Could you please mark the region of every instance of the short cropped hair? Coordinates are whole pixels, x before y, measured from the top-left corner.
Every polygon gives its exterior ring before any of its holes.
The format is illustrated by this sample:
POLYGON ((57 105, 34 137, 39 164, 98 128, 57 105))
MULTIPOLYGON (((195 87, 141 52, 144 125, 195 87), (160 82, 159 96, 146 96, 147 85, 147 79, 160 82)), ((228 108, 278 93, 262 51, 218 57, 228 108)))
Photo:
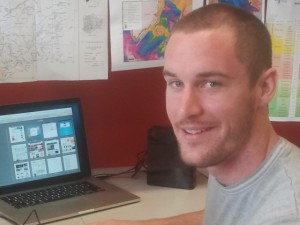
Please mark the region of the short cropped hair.
POLYGON ((239 61, 245 65, 249 76, 250 85, 254 85, 264 70, 269 69, 272 65, 272 44, 270 35, 265 25, 254 15, 240 8, 238 8, 228 4, 210 4, 193 11, 184 17, 176 24, 174 26, 172 30, 172 34, 178 32, 189 33, 193 33, 204 30, 215 29, 222 27, 227 27, 234 32, 234 35, 236 39, 235 44, 235 53, 239 61))

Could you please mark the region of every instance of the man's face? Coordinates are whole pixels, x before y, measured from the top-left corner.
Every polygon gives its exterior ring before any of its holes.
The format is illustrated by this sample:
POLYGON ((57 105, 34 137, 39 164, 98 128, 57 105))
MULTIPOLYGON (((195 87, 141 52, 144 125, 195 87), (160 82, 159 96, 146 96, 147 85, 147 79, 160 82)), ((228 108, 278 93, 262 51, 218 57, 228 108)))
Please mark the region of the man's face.
POLYGON ((256 96, 255 87, 250 89, 248 76, 245 66, 239 62, 234 53, 234 38, 232 33, 224 28, 217 30, 210 30, 198 32, 190 34, 176 33, 171 37, 167 46, 165 54, 165 58, 164 77, 167 83, 166 92, 166 104, 167 112, 180 146, 181 155, 183 159, 187 164, 200 167, 208 167, 217 165, 232 159, 242 151, 252 133, 252 128, 256 113, 256 96))

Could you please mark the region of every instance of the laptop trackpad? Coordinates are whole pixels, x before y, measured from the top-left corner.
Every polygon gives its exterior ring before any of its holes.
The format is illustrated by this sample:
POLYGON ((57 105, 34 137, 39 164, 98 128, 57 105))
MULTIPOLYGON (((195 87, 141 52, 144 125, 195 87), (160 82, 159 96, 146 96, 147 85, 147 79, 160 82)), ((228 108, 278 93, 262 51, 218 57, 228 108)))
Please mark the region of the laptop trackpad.
POLYGON ((80 214, 82 214, 82 212, 92 212, 94 208, 94 202, 84 197, 77 197, 75 198, 68 199, 57 201, 49 204, 44 205, 46 206, 47 205, 47 207, 41 207, 37 213, 41 220, 52 218, 62 219, 65 218, 72 216, 76 216, 80 214))

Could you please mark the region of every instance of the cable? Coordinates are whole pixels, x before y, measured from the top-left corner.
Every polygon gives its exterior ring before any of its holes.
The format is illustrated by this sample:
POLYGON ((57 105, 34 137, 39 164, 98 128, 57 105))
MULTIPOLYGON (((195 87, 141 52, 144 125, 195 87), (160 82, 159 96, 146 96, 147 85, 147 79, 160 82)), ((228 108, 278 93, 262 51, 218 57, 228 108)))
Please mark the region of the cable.
POLYGON ((26 225, 27 221, 29 220, 33 213, 34 213, 38 222, 38 225, 41 225, 41 223, 36 210, 34 210, 36 209, 32 210, 24 222, 23 225, 26 225))
POLYGON ((137 155, 137 161, 134 167, 134 173, 132 174, 132 178, 133 177, 140 172, 142 168, 143 168, 147 170, 146 160, 147 150, 145 151, 139 152, 137 155))
MULTIPOLYGON (((28 216, 22 224, 22 225, 26 225, 27 221, 29 220, 33 213, 35 214, 38 224, 38 225, 42 225, 42 223, 41 223, 38 215, 36 210, 35 209, 31 211, 28 216)), ((18 223, 1 212, 0 213, 0 218, 4 219, 5 220, 13 225, 19 225, 19 223, 18 223)))
POLYGON ((128 173, 130 173, 134 172, 134 168, 130 168, 130 169, 120 172, 116 173, 103 173, 95 174, 94 177, 98 178, 104 180, 102 179, 107 179, 107 178, 120 175, 128 173))
POLYGON ((18 223, 13 220, 2 213, 0 211, 0 218, 1 218, 7 221, 13 225, 18 225, 18 223))
POLYGON ((103 173, 95 174, 94 177, 101 179, 106 179, 111 177, 120 175, 128 173, 132 173, 131 177, 133 178, 134 177, 140 172, 142 168, 146 168, 145 169, 147 168, 145 161, 146 163, 146 151, 141 151, 143 152, 139 152, 136 157, 137 157, 137 161, 134 167, 131 168, 127 170, 121 172, 115 173, 103 173))

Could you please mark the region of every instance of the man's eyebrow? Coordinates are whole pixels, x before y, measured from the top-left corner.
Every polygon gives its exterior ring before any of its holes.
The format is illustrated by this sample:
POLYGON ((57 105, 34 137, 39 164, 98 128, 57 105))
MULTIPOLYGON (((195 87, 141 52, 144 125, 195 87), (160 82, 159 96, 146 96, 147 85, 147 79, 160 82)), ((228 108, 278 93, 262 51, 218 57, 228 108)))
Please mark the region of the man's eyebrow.
POLYGON ((229 76, 226 74, 222 72, 218 71, 210 71, 206 72, 202 72, 197 74, 196 76, 199 77, 203 78, 216 77, 228 78, 229 76))
POLYGON ((165 78, 165 76, 175 77, 177 76, 173 73, 169 71, 165 70, 163 70, 162 74, 165 78))
MULTIPOLYGON (((197 74, 196 73, 196 77, 201 78, 218 77, 228 78, 229 76, 226 74, 219 71, 208 71, 206 72, 201 72, 197 74)), ((162 74, 165 78, 165 76, 173 77, 177 77, 176 74, 166 70, 164 70, 162 74)))

